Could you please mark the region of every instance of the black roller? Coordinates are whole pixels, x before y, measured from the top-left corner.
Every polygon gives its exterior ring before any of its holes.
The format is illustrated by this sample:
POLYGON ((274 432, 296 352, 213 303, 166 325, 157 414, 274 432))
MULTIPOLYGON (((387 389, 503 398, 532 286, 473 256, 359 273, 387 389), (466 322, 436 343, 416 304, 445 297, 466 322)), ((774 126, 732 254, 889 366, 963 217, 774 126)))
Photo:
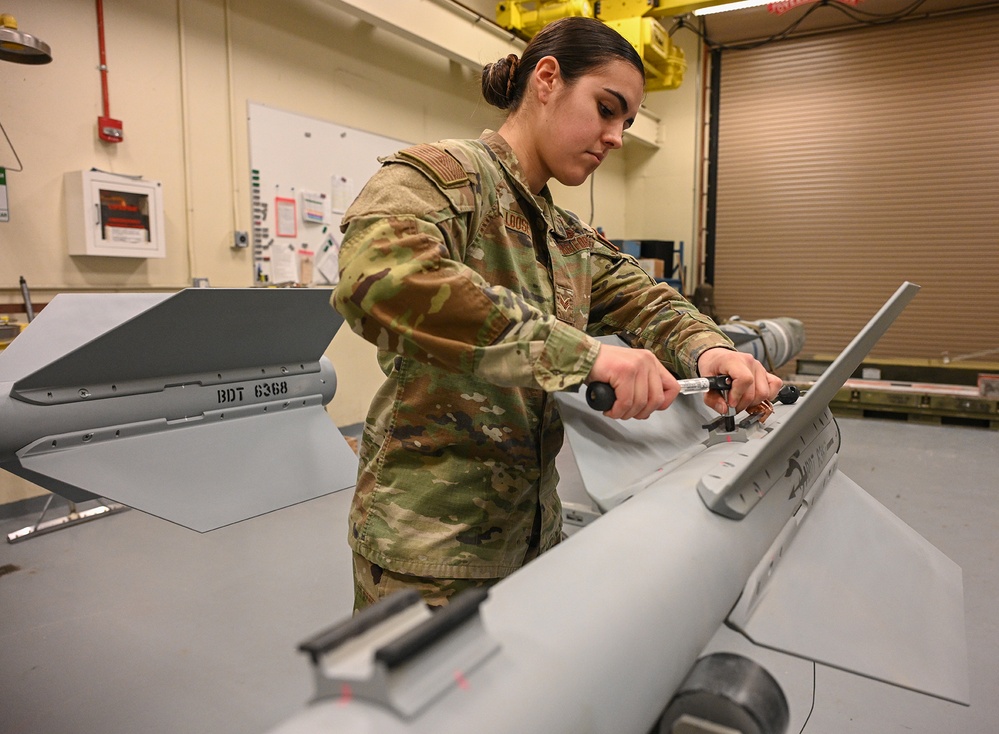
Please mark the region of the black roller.
POLYGON ((592 382, 587 386, 586 395, 587 404, 593 409, 603 412, 611 409, 616 401, 616 395, 614 389, 609 383, 601 382, 592 382))
POLYGON ((800 391, 798 387, 794 385, 784 385, 778 393, 776 400, 781 403, 789 405, 795 403, 800 395, 800 391))
POLYGON ((699 659, 676 692, 660 721, 659 734, 672 734, 674 723, 683 716, 687 715, 718 725, 732 728, 744 734, 785 734, 790 719, 787 701, 777 681, 760 665, 746 657, 728 653, 716 653, 699 659))

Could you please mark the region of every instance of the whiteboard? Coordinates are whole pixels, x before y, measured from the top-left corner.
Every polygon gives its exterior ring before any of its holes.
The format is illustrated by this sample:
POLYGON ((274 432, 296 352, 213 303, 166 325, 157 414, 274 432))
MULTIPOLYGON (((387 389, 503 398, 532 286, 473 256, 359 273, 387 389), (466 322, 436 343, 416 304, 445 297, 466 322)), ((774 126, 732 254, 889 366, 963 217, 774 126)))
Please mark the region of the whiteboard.
POLYGON ((411 143, 252 102, 248 103, 249 144, 251 176, 253 274, 254 284, 289 284, 320 285, 335 284, 337 279, 337 256, 341 240, 339 228, 344 211, 367 181, 380 167, 378 158, 408 147, 411 143))

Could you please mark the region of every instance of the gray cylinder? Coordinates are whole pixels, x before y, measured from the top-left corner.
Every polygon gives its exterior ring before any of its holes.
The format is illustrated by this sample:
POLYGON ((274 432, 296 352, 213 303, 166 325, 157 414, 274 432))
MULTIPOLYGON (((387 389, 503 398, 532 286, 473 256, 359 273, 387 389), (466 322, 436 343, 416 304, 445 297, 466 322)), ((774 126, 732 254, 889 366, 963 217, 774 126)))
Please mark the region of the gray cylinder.
POLYGON ((673 734, 674 723, 686 715, 702 721, 730 728, 742 734, 785 734, 789 721, 789 708, 785 697, 778 683, 763 667, 746 657, 729 653, 716 653, 699 659, 675 694, 660 722, 659 734, 673 734))
POLYGON ((805 335, 803 323, 796 319, 784 317, 754 321, 743 321, 736 317, 720 326, 721 330, 732 339, 738 350, 752 355, 769 369, 774 370, 790 361, 801 351, 805 342, 805 335))

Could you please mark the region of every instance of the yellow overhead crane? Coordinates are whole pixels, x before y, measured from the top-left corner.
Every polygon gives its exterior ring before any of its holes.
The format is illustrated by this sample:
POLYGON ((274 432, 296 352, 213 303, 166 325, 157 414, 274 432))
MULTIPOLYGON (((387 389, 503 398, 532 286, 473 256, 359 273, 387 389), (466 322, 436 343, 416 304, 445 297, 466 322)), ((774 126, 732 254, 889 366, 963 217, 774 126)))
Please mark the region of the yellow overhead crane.
POLYGON ((719 4, 729 0, 702 0, 698 3, 686 0, 552 0, 501 0, 496 5, 497 24, 528 40, 549 23, 564 17, 586 17, 597 18, 616 30, 631 43, 642 59, 645 67, 647 91, 675 89, 681 85, 686 66, 683 50, 673 43, 659 18, 678 16, 699 8, 719 4))

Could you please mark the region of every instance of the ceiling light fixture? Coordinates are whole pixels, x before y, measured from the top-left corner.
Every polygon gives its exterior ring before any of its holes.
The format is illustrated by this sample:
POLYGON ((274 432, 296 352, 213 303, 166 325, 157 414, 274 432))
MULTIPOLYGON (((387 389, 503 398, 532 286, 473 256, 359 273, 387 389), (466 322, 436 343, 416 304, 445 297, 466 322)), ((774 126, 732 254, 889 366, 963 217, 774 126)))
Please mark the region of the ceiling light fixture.
MULTIPOLYGON (((24 33, 18 30, 17 21, 11 14, 0 14, 0 61, 7 61, 16 63, 38 65, 48 63, 52 61, 51 49, 47 44, 29 34, 24 33)), ((0 166, 0 172, 7 170, 23 172, 23 165, 6 131, 0 122, 0 132, 10 148, 18 167, 11 169, 0 166)))
POLYGON ((738 1, 719 5, 704 7, 693 11, 695 16, 700 16, 738 10, 772 4, 773 0, 736 0, 738 1))
POLYGON ((45 64, 52 61, 51 49, 47 44, 32 35, 19 31, 16 19, 10 14, 0 14, 0 60, 25 64, 45 64))

